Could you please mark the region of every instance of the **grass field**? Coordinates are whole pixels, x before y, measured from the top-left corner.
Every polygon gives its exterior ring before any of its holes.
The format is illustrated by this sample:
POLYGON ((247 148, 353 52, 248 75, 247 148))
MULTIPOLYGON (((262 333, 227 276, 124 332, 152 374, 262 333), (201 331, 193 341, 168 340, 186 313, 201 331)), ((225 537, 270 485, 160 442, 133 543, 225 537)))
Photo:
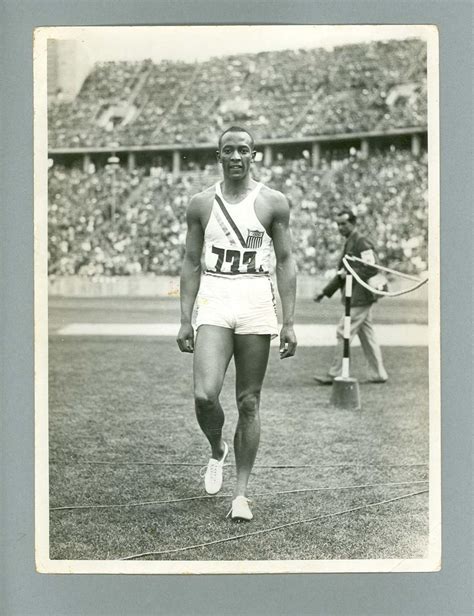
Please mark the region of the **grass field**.
MULTIPOLYGON (((162 560, 234 560, 420 558, 426 553, 428 533, 428 493, 338 515, 329 515, 428 489, 428 355, 426 347, 385 347, 384 356, 390 380, 385 386, 361 384, 362 412, 338 410, 329 405, 330 388, 316 386, 311 375, 324 372, 332 355, 332 348, 301 347, 295 358, 281 362, 276 349, 272 349, 262 400, 262 439, 249 489, 255 519, 249 524, 235 524, 226 519, 235 472, 232 455, 228 457, 222 494, 206 498, 198 471, 208 461, 208 449, 193 414, 191 356, 179 353, 172 338, 137 338, 58 337, 56 328, 70 322, 147 322, 148 317, 168 322, 177 318, 175 301, 129 300, 55 300, 50 304, 49 391, 50 485, 50 555, 52 559, 116 559, 143 552, 171 550, 266 529, 304 519, 326 516, 321 519, 209 546, 147 557, 162 560), (53 510, 58 506, 116 505, 111 507, 53 510), (197 499, 166 503, 139 503, 189 498, 197 499)), ((385 310, 377 309, 387 322, 423 322, 425 311, 415 303, 387 302, 385 310)), ((230 368, 222 399, 226 413, 225 438, 231 443, 237 417, 233 395, 233 367, 230 368)), ((327 303, 319 317, 322 322, 336 322, 341 307, 336 303, 327 303)), ((354 374, 363 379, 363 360, 359 347, 353 353, 354 374)), ((314 307, 308 302, 300 303, 299 322, 309 322, 314 307)))

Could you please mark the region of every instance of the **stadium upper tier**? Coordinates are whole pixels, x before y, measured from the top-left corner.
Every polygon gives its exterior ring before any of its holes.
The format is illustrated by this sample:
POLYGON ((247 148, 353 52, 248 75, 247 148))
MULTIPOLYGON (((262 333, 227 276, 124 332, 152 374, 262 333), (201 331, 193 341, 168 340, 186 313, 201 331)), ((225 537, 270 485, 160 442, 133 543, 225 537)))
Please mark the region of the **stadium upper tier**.
POLYGON ((79 147, 161 145, 214 143, 217 134, 230 124, 243 123, 259 140, 385 130, 426 125, 426 43, 415 39, 343 46, 330 51, 322 49, 291 50, 221 57, 197 63, 163 61, 156 64, 148 60, 136 63, 112 62, 96 64, 73 103, 49 102, 49 148, 79 147))
MULTIPOLYGON (((186 231, 185 214, 191 194, 213 184, 219 176, 218 168, 211 166, 201 172, 184 173, 177 177, 163 168, 155 167, 148 176, 141 170, 129 172, 124 167, 104 168, 90 174, 76 168, 69 169, 55 165, 49 170, 49 198, 48 221, 49 256, 48 265, 50 275, 108 276, 147 273, 176 275, 180 272, 186 231)), ((310 274, 329 273, 337 266, 342 240, 333 221, 333 212, 343 205, 356 208, 359 218, 359 227, 374 240, 382 263, 409 272, 423 271, 427 266, 427 156, 415 157, 409 151, 393 149, 375 154, 364 160, 358 153, 330 164, 323 161, 319 169, 313 169, 305 158, 294 160, 281 160, 269 167, 255 165, 254 176, 270 186, 283 192, 290 203, 293 242, 298 271, 310 274)))

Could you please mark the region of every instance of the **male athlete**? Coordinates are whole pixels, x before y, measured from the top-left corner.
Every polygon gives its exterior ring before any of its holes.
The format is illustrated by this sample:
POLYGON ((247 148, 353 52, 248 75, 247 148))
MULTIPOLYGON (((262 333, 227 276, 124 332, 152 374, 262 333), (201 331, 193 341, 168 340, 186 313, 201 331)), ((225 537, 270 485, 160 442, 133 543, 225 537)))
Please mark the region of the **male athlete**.
MULTIPOLYGON (((354 280, 351 301, 351 319, 350 340, 358 334, 368 366, 369 377, 368 382, 373 383, 384 383, 389 379, 383 363, 382 353, 376 339, 372 319, 372 307, 378 297, 354 280)), ((335 213, 335 219, 339 232, 346 239, 339 263, 339 270, 335 276, 313 300, 319 303, 324 297, 330 297, 340 288, 343 302, 344 295, 346 272, 342 260, 345 254, 364 259, 367 265, 358 264, 354 266, 362 280, 366 281, 376 274, 376 270, 369 265, 377 262, 374 247, 370 240, 356 230, 357 218, 350 209, 346 208, 335 213)), ((342 346, 344 334, 344 315, 337 326, 338 347, 335 352, 334 360, 328 371, 327 375, 315 376, 317 382, 324 385, 331 384, 336 376, 340 376, 342 371, 342 346)))
POLYGON ((234 441, 237 478, 230 514, 233 520, 251 520, 253 516, 246 497, 247 485, 257 452, 260 434, 260 394, 268 360, 271 338, 278 336, 274 296, 269 271, 272 244, 276 259, 277 284, 282 306, 283 324, 280 334, 280 359, 295 355, 297 343, 293 328, 296 285, 295 263, 291 251, 288 202, 282 194, 252 179, 250 172, 255 156, 253 136, 241 127, 231 127, 220 135, 217 156, 223 171, 223 181, 192 197, 188 207, 186 247, 181 276, 181 326, 176 340, 182 352, 194 353, 194 395, 197 420, 212 449, 204 480, 207 494, 216 494, 222 487, 224 462, 228 453, 228 446, 222 437, 224 415, 219 398, 227 368, 233 355, 236 369, 236 399, 239 416, 234 441), (197 307, 195 337, 191 315, 196 301, 197 307))

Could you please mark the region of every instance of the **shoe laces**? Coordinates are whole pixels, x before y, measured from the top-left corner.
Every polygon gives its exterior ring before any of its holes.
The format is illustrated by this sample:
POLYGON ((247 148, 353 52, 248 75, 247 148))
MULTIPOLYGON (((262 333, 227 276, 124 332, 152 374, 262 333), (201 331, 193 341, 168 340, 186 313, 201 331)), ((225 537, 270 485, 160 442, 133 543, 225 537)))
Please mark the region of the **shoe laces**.
POLYGON ((216 477, 219 467, 219 461, 213 458, 211 458, 206 466, 203 466, 200 470, 200 476, 203 477, 205 476, 208 471, 210 476, 213 481, 216 477))

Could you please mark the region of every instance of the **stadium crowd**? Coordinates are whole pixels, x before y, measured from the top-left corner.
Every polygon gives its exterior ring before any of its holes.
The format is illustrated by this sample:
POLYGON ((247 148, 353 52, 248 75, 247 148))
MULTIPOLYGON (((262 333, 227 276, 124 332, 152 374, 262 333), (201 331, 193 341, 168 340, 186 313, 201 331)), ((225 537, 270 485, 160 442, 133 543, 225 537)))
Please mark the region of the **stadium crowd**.
POLYGON ((148 60, 141 62, 109 62, 96 64, 73 103, 51 102, 48 113, 50 147, 106 146, 112 143, 123 146, 184 143, 195 144, 212 142, 216 133, 230 123, 243 123, 259 138, 295 137, 419 126, 426 124, 426 44, 419 39, 398 41, 383 41, 338 47, 331 51, 320 49, 287 50, 213 58, 205 62, 193 63, 164 61, 156 64, 148 60))
MULTIPOLYGON (((147 273, 175 275, 179 273, 184 249, 186 207, 192 194, 211 184, 219 177, 217 168, 209 165, 203 172, 188 171, 175 178, 166 168, 153 167, 147 176, 143 169, 130 172, 121 167, 108 167, 87 172, 54 165, 49 172, 49 275, 67 275, 102 276, 147 273)), ((255 176, 270 186, 282 191, 288 198, 291 209, 294 245, 299 272, 311 274, 329 273, 336 266, 341 247, 340 237, 332 219, 334 211, 343 205, 354 208, 360 218, 358 227, 374 239, 382 263, 409 272, 423 271, 427 266, 427 156, 415 157, 407 150, 392 148, 379 152, 365 159, 354 150, 345 158, 330 163, 323 160, 319 169, 313 169, 306 157, 293 160, 279 158, 269 167, 255 164, 255 176)))

